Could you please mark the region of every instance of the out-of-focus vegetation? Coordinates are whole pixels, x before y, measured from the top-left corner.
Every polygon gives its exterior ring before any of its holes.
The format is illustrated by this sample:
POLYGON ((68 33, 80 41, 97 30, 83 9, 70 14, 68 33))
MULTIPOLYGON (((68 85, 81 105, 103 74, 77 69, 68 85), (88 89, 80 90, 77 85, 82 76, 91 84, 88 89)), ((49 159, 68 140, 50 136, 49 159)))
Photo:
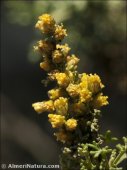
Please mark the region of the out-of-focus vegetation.
MULTIPOLYGON (((123 95, 126 94, 127 81, 127 77, 125 69, 126 58, 125 55, 126 20, 126 1, 112 1, 108 0, 102 1, 59 1, 6 1, 6 6, 9 11, 7 14, 8 20, 12 23, 19 24, 23 26, 31 25, 33 27, 37 18, 40 14, 48 12, 56 18, 58 22, 64 22, 64 24, 68 29, 69 36, 67 40, 72 48, 72 51, 78 55, 81 59, 79 71, 83 71, 84 69, 88 72, 97 72, 100 74, 104 75, 104 79, 116 84, 117 81, 116 89, 117 87, 123 95)), ((33 42, 31 42, 28 57, 31 62, 37 62, 40 58, 34 55, 32 48, 33 42)))
POLYGON ((68 29, 68 36, 65 40, 71 48, 71 52, 77 55, 81 60, 78 67, 80 72, 93 73, 99 74, 102 79, 102 81, 106 86, 104 93, 109 96, 109 106, 103 110, 102 128, 102 132, 108 128, 112 130, 113 134, 118 137, 122 137, 126 132, 126 97, 127 93, 126 58, 125 44, 126 34, 126 2, 121 0, 104 0, 96 1, 86 0, 82 1, 76 0, 71 1, 67 0, 60 1, 58 0, 30 0, 6 0, 1 2, 1 83, 1 91, 2 95, 1 104, 1 111, 2 115, 1 119, 2 129, 2 158, 4 163, 16 162, 20 164, 26 162, 35 163, 42 162, 43 164, 51 162, 51 161, 57 163, 59 150, 53 137, 51 129, 47 120, 47 116, 41 115, 38 116, 32 109, 31 104, 37 100, 47 97, 46 92, 47 88, 42 88, 41 80, 45 78, 45 73, 37 66, 41 60, 37 54, 33 52, 33 44, 42 38, 38 31, 35 31, 34 26, 39 15, 43 13, 49 13, 59 22, 63 22, 64 26, 68 29))

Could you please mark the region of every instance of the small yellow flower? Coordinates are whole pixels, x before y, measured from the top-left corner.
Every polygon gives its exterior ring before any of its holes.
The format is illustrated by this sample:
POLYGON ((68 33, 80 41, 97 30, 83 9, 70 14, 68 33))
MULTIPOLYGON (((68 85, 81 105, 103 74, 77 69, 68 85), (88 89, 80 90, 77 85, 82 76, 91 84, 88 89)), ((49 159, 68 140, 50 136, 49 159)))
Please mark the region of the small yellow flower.
POLYGON ((77 67, 77 63, 78 65, 79 59, 74 55, 70 55, 72 56, 67 56, 67 60, 66 69, 69 70, 76 69, 77 67))
POLYGON ((77 120, 72 118, 70 119, 68 119, 65 123, 66 129, 70 131, 75 130, 77 126, 77 120))
POLYGON ((63 24, 59 25, 55 25, 55 29, 54 36, 57 41, 59 41, 63 40, 66 35, 67 37, 66 29, 63 28, 63 24))
POLYGON ((80 95, 80 98, 81 102, 85 102, 83 103, 89 102, 92 98, 92 94, 89 90, 84 88, 85 89, 83 89, 79 91, 80 95))
POLYGON ((54 110, 54 108, 53 101, 51 100, 47 101, 39 102, 32 104, 32 106, 36 112, 40 113, 48 111, 47 112, 55 111, 54 110))
POLYGON ((56 113, 62 115, 66 115, 68 110, 68 99, 66 98, 61 97, 59 98, 58 99, 54 101, 54 105, 56 113))
POLYGON ((52 54, 52 58, 54 63, 60 63, 65 61, 67 55, 70 50, 70 47, 69 49, 68 44, 62 45, 58 44, 56 45, 56 49, 52 54))
POLYGON ((56 47, 56 49, 60 50, 65 57, 67 56, 71 48, 67 45, 69 44, 65 44, 63 45, 57 44, 56 47))
POLYGON ((40 63, 40 67, 44 70, 48 72, 52 70, 52 68, 53 68, 51 63, 50 62, 48 58, 47 58, 42 62, 40 63))
POLYGON ((49 121, 51 124, 53 128, 59 128, 63 126, 65 122, 65 117, 61 115, 54 114, 50 114, 48 115, 49 121))
POLYGON ((48 14, 44 14, 40 16, 39 16, 38 20, 39 19, 35 26, 37 28, 42 31, 42 32, 48 34, 46 33, 50 33, 54 32, 55 26, 55 21, 52 16, 51 16, 48 14))
POLYGON ((79 94, 79 85, 78 84, 74 84, 70 83, 66 89, 66 90, 69 94, 71 97, 77 97, 79 94))
POLYGON ((40 51, 42 55, 50 55, 54 49, 54 45, 50 42, 45 40, 41 40, 37 42, 37 46, 34 46, 34 47, 35 50, 39 50, 40 51))
POLYGON ((103 87, 104 89, 104 86, 101 81, 100 77, 96 74, 92 75, 91 73, 88 78, 88 88, 91 92, 95 94, 95 93, 99 92, 103 87))
POLYGON ((100 93, 94 98, 93 103, 93 107, 96 109, 98 109, 102 106, 108 105, 109 104, 107 100, 108 98, 108 96, 103 96, 103 93, 100 93))
POLYGON ((88 87, 88 78, 89 76, 85 73, 84 72, 81 76, 81 81, 80 85, 81 89, 87 89, 88 87))
POLYGON ((57 138, 57 141, 60 141, 64 143, 68 141, 69 139, 69 137, 66 132, 62 131, 58 132, 54 134, 57 138))
POLYGON ((67 87, 69 83, 69 77, 64 73, 57 73, 56 72, 55 77, 59 86, 63 87, 67 87))
POLYGON ((55 50, 52 54, 52 58, 54 63, 61 63, 64 59, 64 57, 60 50, 55 50))
POLYGON ((48 79, 52 81, 55 81, 56 79, 56 73, 59 73, 59 70, 55 69, 54 70, 50 70, 52 71, 48 73, 48 79))
POLYGON ((69 82, 73 84, 74 83, 75 83, 76 72, 68 71, 67 72, 69 78, 69 82))
POLYGON ((48 95, 51 100, 53 100, 57 99, 64 94, 63 90, 59 88, 60 89, 53 89, 48 91, 48 95))

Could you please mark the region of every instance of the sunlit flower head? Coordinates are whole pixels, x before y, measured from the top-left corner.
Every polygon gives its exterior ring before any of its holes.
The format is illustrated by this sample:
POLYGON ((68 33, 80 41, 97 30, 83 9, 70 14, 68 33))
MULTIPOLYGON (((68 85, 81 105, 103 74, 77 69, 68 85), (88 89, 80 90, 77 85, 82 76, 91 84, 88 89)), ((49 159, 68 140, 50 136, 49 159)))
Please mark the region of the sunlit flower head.
POLYGON ((98 92, 103 88, 104 88, 104 86, 101 81, 100 77, 96 74, 92 75, 91 73, 88 78, 88 86, 89 90, 93 93, 97 93, 98 92))
POLYGON ((59 25, 55 25, 55 29, 54 36, 57 41, 59 41, 63 40, 66 35, 67 37, 66 29, 63 28, 63 24, 59 25))
POLYGON ((52 54, 52 59, 54 63, 61 63, 64 59, 64 57, 61 51, 59 50, 55 50, 52 54))
POLYGON ((70 96, 73 97, 77 97, 79 94, 79 85, 78 84, 74 84, 70 83, 66 89, 70 96))
POLYGON ((68 110, 68 99, 63 97, 62 97, 58 98, 58 99, 54 101, 54 105, 56 113, 62 115, 66 115, 68 110))
POLYGON ((108 101, 108 96, 103 96, 103 93, 99 93, 94 99, 93 102, 93 106, 95 109, 99 109, 101 107, 109 104, 108 101))
POLYGON ((53 128, 59 128, 63 126, 65 122, 65 117, 61 115, 54 114, 50 114, 48 115, 49 121, 51 124, 53 128))
POLYGON ((70 55, 72 56, 67 56, 67 58, 66 69, 72 71, 70 70, 74 70, 77 69, 77 65, 79 61, 79 59, 74 55, 70 55))
POLYGON ((77 126, 77 120, 72 118, 70 119, 68 119, 65 123, 66 129, 70 131, 75 130, 77 126))
POLYGON ((54 49, 54 45, 50 42, 45 40, 42 40, 38 41, 36 46, 34 46, 34 50, 38 51, 37 50, 43 55, 46 56, 51 55, 51 54, 54 49))
POLYGON ((54 88, 56 89, 52 89, 48 91, 48 95, 51 100, 53 100, 57 99, 63 95, 64 94, 63 90, 59 88, 54 88))
POLYGON ((52 70, 53 67, 49 59, 47 58, 45 58, 43 62, 40 63, 40 67, 44 70, 48 72, 52 70))
POLYGON ((57 73, 56 72, 55 77, 57 81, 59 86, 63 87, 67 87, 70 81, 68 76, 64 73, 57 73))
POLYGON ((38 20, 39 19, 36 24, 35 27, 42 31, 42 32, 47 34, 50 33, 54 32, 55 26, 55 21, 53 17, 51 15, 47 14, 44 14, 40 16, 39 16, 38 20))
POLYGON ((53 101, 51 100, 47 101, 39 102, 32 104, 32 106, 36 112, 40 113, 45 112, 49 112, 54 111, 54 108, 53 101))
POLYGON ((67 56, 71 48, 67 45, 69 44, 65 44, 63 45, 57 44, 56 47, 56 49, 60 50, 64 56, 65 58, 67 56))

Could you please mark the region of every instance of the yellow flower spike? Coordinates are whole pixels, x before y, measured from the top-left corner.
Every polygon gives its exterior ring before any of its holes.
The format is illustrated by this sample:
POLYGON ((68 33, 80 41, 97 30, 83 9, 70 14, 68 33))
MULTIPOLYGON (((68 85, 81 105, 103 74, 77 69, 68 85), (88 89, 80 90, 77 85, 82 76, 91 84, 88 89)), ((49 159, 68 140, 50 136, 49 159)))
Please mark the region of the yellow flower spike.
POLYGON ((78 84, 74 84, 70 83, 66 89, 66 90, 69 94, 71 97, 77 97, 79 94, 79 85, 78 84))
POLYGON ((54 114, 50 114, 48 115, 49 121, 51 124, 53 128, 59 128, 63 126, 65 122, 65 116, 54 114))
POLYGON ((57 99, 61 96, 63 95, 63 90, 59 88, 60 89, 53 89, 48 91, 48 95, 51 100, 53 100, 57 99))
POLYGON ((76 129, 77 125, 77 120, 72 118, 70 119, 68 119, 65 123, 66 129, 70 131, 72 131, 76 129))
POLYGON ((62 131, 55 133, 54 134, 55 137, 56 135, 57 141, 61 141, 63 143, 67 142, 69 139, 69 137, 66 132, 62 131))
POLYGON ((51 100, 47 101, 39 102, 32 104, 32 106, 37 113, 47 112, 51 112, 55 110, 54 109, 53 101, 51 100))
POLYGON ((40 16, 39 16, 38 20, 39 19, 35 26, 35 28, 37 28, 42 31, 42 32, 47 34, 50 33, 54 32, 55 26, 55 21, 51 15, 47 14, 44 14, 40 16))
POLYGON ((109 104, 108 100, 107 102, 108 96, 103 96, 103 93, 99 93, 94 99, 93 102, 93 106, 95 109, 99 109, 101 107, 109 104))
POLYGON ((66 115, 68 110, 68 99, 66 98, 61 97, 59 98, 58 99, 54 101, 54 106, 56 113, 62 115, 66 115))
MULTIPOLYGON (((108 96, 103 96, 102 89, 104 86, 101 81, 100 77, 96 74, 93 75, 84 73, 80 75, 77 70, 77 66, 79 59, 74 55, 69 54, 70 49, 68 44, 60 45, 61 42, 67 34, 62 24, 61 25, 57 25, 52 17, 48 13, 40 16, 38 21, 35 27, 39 29, 43 33, 48 34, 47 36, 45 35, 44 39, 38 42, 37 46, 34 46, 34 50, 40 52, 44 59, 40 65, 41 68, 48 72, 47 77, 45 84, 49 82, 56 81, 52 84, 56 87, 48 91, 49 101, 39 102, 35 103, 32 105, 37 112, 40 113, 47 111, 53 114, 48 114, 49 121, 53 128, 57 128, 57 132, 54 134, 59 141, 65 143, 60 157, 61 169, 112 169, 114 166, 116 170, 119 163, 124 159, 126 150, 125 146, 120 144, 116 145, 116 149, 101 145, 108 139, 108 136, 99 134, 99 129, 98 120, 100 115, 100 107, 108 104, 108 96), (87 152, 88 157, 82 157, 85 152, 87 152), (109 161, 107 158, 106 154, 109 154, 109 161), (103 159, 98 159, 100 157, 103 159)), ((124 142, 126 143, 125 138, 124 142)))
POLYGON ((59 86, 63 87, 67 87, 68 86, 70 81, 68 76, 64 73, 57 73, 56 72, 55 77, 59 86))
POLYGON ((59 41, 63 40, 66 35, 67 37, 66 29, 63 28, 63 24, 59 25, 55 25, 55 29, 54 36, 57 41, 59 41))
POLYGON ((96 74, 92 75, 91 73, 88 78, 88 87, 91 92, 95 94, 95 93, 99 92, 103 87, 104 89, 104 86, 101 81, 100 77, 96 74))
POLYGON ((67 119, 68 112, 72 114, 73 113, 78 115, 78 114, 82 115, 87 112, 87 110, 91 108, 91 106, 94 108, 99 108, 104 105, 108 104, 107 100, 107 96, 103 96, 102 94, 96 95, 101 91, 104 86, 101 82, 101 80, 99 76, 95 74, 93 75, 91 74, 89 75, 85 73, 81 74, 78 74, 77 69, 76 71, 79 60, 75 55, 69 55, 70 47, 66 44, 62 45, 57 43, 63 40, 66 35, 67 37, 66 29, 64 29, 63 25, 56 25, 54 20, 49 14, 45 14, 39 17, 39 21, 37 22, 36 27, 44 33, 49 34, 47 38, 38 42, 37 46, 34 47, 35 51, 39 51, 44 57, 44 61, 40 63, 40 67, 44 70, 48 72, 48 80, 54 81, 55 79, 57 82, 57 87, 48 91, 48 95, 50 99, 49 101, 39 102, 32 105, 37 112, 40 113, 46 111, 53 113, 55 112, 55 114, 48 114, 49 120, 53 128, 60 128, 58 133, 54 134, 56 135, 58 141, 59 140, 64 143, 68 140, 68 133, 71 134, 71 131, 75 130, 77 126, 77 120, 73 118, 67 119), (59 63, 62 63, 63 67, 62 66, 63 72, 59 67, 59 63), (50 42, 53 37, 57 41, 50 42), (66 127, 66 131, 64 131, 65 129, 66 127))

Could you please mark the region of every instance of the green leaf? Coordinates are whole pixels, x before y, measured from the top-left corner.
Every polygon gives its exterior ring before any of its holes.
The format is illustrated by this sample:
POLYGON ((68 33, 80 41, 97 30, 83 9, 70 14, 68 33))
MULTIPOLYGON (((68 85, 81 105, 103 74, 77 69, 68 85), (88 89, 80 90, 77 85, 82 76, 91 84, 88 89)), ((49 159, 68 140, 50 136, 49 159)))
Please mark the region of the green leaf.
POLYGON ((124 153, 117 162, 116 165, 120 164, 123 160, 127 159, 127 154, 125 153, 124 153))

